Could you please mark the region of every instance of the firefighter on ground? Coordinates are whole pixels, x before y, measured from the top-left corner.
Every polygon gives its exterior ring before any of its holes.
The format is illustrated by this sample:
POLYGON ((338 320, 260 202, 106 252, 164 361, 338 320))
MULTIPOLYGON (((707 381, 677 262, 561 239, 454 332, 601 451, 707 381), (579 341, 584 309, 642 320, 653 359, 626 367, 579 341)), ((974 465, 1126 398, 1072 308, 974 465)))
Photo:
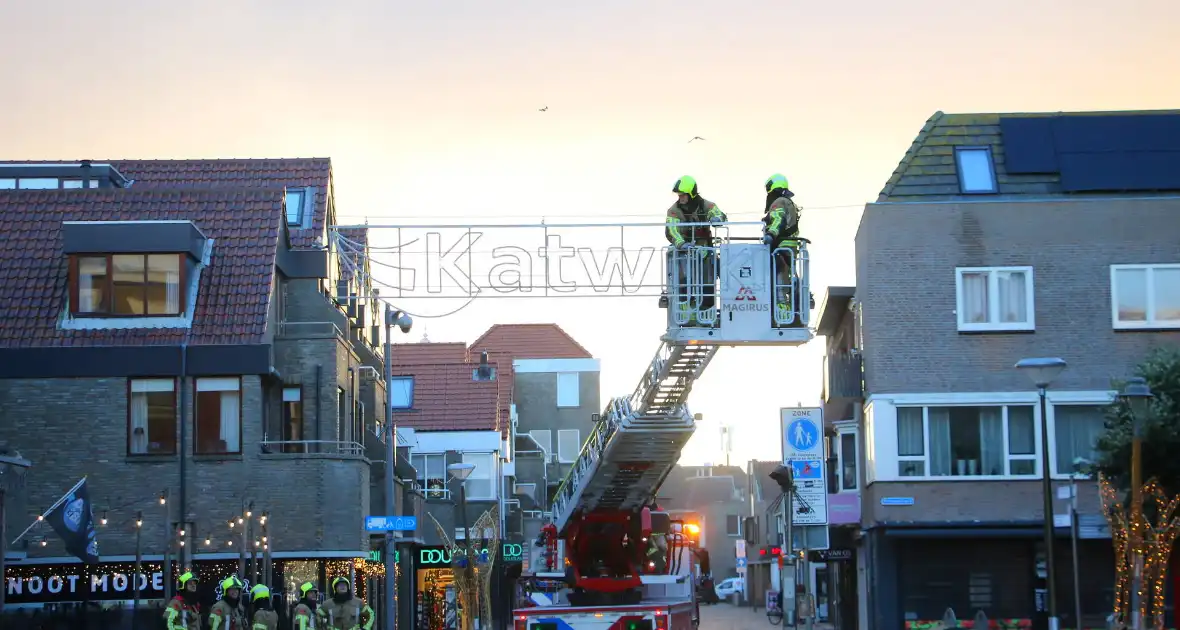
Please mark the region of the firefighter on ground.
MULTIPOLYGON (((676 181, 672 190, 677 196, 677 201, 667 210, 666 227, 666 236, 670 244, 682 250, 690 249, 694 246, 708 248, 714 244, 712 230, 709 225, 681 226, 685 223, 722 223, 728 221, 725 213, 714 203, 700 196, 696 179, 686 175, 676 181)), ((677 288, 677 302, 681 320, 692 324, 696 310, 705 311, 713 307, 715 287, 714 257, 707 248, 698 253, 690 251, 677 256, 678 264, 673 272, 677 288), (701 264, 700 277, 694 282, 703 293, 700 305, 691 304, 686 294, 690 282, 688 265, 689 255, 701 264)))
POLYGON ((787 178, 781 174, 774 174, 765 181, 765 188, 767 193, 763 229, 763 243, 769 246, 771 253, 778 249, 791 250, 779 252, 772 261, 776 270, 775 315, 776 323, 789 324, 794 320, 793 310, 796 306, 792 301, 793 286, 791 263, 799 246, 798 242, 800 210, 793 200, 794 193, 790 191, 787 178))
POLYGON ((332 596, 318 610, 322 624, 321 628, 331 628, 337 630, 371 630, 375 620, 375 616, 373 611, 362 598, 357 597, 353 594, 350 581, 343 577, 337 577, 332 582, 332 596))
POLYGON ((237 576, 230 576, 221 582, 220 586, 222 591, 221 599, 211 608, 209 616, 209 630, 246 630, 246 618, 242 605, 241 597, 244 584, 237 576))
POLYGON ((195 575, 189 570, 178 577, 176 594, 166 607, 164 613, 164 618, 166 622, 165 630, 199 630, 200 622, 200 617, 197 592, 198 581, 195 575))
POLYGON ((270 589, 264 585, 259 584, 251 589, 251 597, 254 610, 251 630, 277 630, 278 622, 278 615, 273 609, 270 589))
POLYGON ((316 628, 317 610, 319 603, 319 596, 317 587, 312 582, 305 582, 299 588, 301 598, 294 611, 292 630, 312 630, 316 628))

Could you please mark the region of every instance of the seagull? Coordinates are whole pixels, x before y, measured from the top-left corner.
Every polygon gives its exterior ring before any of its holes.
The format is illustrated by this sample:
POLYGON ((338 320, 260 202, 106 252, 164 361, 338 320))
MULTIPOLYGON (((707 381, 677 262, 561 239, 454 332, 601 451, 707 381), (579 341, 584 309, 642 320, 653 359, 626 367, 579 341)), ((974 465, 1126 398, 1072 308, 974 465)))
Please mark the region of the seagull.
POLYGON ((546 105, 537 111, 544 112, 548 110, 548 106, 546 105))
POLYGON ((706 139, 705 138, 698 136, 694 136, 693 138, 688 141, 688 143, 698 140, 704 141, 706 139))

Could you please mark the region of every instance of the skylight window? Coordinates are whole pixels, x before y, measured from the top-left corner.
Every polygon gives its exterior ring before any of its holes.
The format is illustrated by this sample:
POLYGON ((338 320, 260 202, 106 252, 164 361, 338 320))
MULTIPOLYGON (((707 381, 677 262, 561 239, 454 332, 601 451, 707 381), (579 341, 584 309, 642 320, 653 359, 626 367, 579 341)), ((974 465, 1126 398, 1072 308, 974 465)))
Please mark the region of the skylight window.
POLYGON ((995 172, 990 149, 986 147, 960 147, 955 150, 956 161, 961 192, 965 194, 985 194, 998 192, 996 182, 995 172))
POLYGON ((285 206, 288 225, 299 226, 303 224, 304 212, 306 197, 306 190, 298 189, 300 190, 287 190, 285 200, 285 206))

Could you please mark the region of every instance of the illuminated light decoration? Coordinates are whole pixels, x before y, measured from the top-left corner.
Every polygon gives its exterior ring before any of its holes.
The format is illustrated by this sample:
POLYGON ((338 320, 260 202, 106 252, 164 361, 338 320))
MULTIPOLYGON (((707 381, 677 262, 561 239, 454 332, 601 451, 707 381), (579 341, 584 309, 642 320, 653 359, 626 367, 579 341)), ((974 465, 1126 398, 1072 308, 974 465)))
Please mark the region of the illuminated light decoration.
MULTIPOLYGON (((86 569, 82 564, 57 565, 48 570, 41 564, 24 565, 10 564, 5 567, 8 603, 46 603, 75 601, 88 590, 94 599, 130 599, 134 590, 135 563, 131 562, 104 563, 93 569, 89 577, 90 584, 88 589, 86 569)), ((144 561, 141 566, 139 585, 144 598, 163 597, 164 577, 161 563, 144 561)))
POLYGON ((1118 490, 1105 478, 1099 475, 1099 485, 1103 511, 1110 525, 1115 558, 1116 578, 1114 605, 1115 622, 1130 625, 1133 577, 1136 565, 1141 566, 1141 575, 1138 612, 1145 627, 1160 629, 1164 628, 1165 594, 1168 563, 1180 526, 1176 513, 1180 506, 1180 497, 1168 499, 1159 485, 1153 480, 1142 487, 1143 504, 1152 506, 1155 510, 1141 509, 1137 515, 1118 499, 1118 490), (1154 512, 1155 523, 1150 522, 1145 515, 1149 511, 1154 512))

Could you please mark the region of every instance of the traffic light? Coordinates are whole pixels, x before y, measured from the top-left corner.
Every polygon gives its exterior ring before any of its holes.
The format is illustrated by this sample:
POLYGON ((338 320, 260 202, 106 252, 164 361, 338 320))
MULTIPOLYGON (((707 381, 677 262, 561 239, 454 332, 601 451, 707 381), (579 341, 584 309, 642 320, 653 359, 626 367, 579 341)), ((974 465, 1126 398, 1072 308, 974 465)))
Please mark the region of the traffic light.
POLYGON ((786 465, 778 465, 768 476, 778 484, 783 493, 789 493, 794 490, 793 477, 793 473, 791 467, 786 465))
POLYGON ((782 552, 781 547, 777 546, 765 546, 759 549, 759 555, 762 557, 771 557, 780 556, 782 552))

